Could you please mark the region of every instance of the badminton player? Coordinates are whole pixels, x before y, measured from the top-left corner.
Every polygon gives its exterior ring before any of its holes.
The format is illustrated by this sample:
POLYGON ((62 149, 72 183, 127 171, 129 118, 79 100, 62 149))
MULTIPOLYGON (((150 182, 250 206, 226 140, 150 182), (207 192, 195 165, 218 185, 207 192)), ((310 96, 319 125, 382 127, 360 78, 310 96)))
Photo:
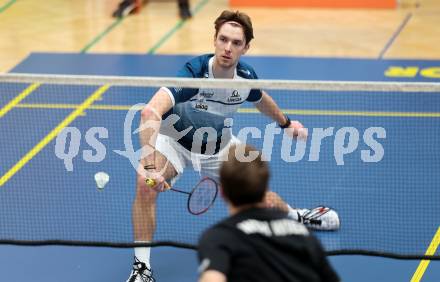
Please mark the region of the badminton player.
MULTIPOLYGON (((225 89, 220 90, 210 89, 187 89, 161 87, 142 110, 140 129, 140 143, 145 150, 138 169, 136 193, 132 211, 135 242, 151 242, 156 228, 156 201, 158 193, 166 190, 165 181, 172 185, 189 164, 202 175, 218 180, 218 172, 224 156, 230 146, 239 142, 228 126, 228 121, 245 101, 253 103, 260 112, 274 120, 294 138, 307 139, 307 130, 299 121, 295 121, 284 115, 271 97, 264 91, 256 89, 249 90, 225 89), (211 128, 216 132, 215 136, 198 133, 200 128, 211 128), (153 179, 156 185, 149 187, 145 184, 147 178, 153 179), (178 120, 167 118, 173 115, 179 116, 178 120), (156 150, 154 154, 147 153, 152 148, 156 150), (173 120, 173 124, 165 124, 168 120, 173 120)), ((250 49, 250 42, 253 38, 253 30, 251 20, 248 15, 240 12, 223 11, 215 21, 215 33, 213 39, 214 53, 196 57, 185 64, 178 74, 179 77, 198 78, 247 79, 258 79, 254 69, 239 59, 250 49)), ((133 282, 153 281, 150 263, 150 248, 135 248, 133 268, 128 281, 133 282)), ((289 209, 290 214, 302 221, 302 210, 289 209)), ((316 226, 325 229, 335 229, 339 226, 333 224, 316 226)))
POLYGON ((220 170, 220 184, 221 194, 229 209, 230 216, 205 231, 199 240, 198 253, 200 264, 199 270, 200 274, 199 282, 227 282, 241 281, 264 282, 304 281, 311 282, 336 282, 340 279, 327 261, 324 251, 318 241, 304 225, 291 218, 283 210, 267 208, 265 197, 268 189, 269 173, 268 163, 261 160, 261 155, 249 163, 241 162, 237 157, 236 149, 243 146, 245 154, 256 151, 248 145, 230 146, 228 160, 224 162, 220 170))

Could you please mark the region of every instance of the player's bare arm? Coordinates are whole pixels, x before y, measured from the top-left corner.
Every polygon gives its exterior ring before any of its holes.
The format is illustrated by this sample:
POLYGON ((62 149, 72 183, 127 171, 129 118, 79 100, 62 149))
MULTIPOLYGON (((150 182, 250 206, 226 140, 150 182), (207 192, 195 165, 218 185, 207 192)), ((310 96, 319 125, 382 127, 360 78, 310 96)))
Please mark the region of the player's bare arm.
POLYGON ((298 121, 292 121, 288 120, 286 116, 282 112, 274 100, 264 91, 262 91, 262 97, 260 101, 255 104, 256 108, 262 113, 268 116, 279 124, 282 125, 289 123, 287 127, 286 126, 286 131, 293 137, 297 137, 302 140, 306 140, 308 135, 307 129, 298 121))
MULTIPOLYGON (((151 154, 150 152, 155 149, 156 140, 160 129, 160 124, 163 116, 173 105, 170 97, 166 91, 160 88, 155 94, 141 112, 140 133, 139 132, 142 149, 141 165, 150 172, 155 172, 156 168, 155 166, 156 162, 155 157, 156 154, 151 154)), ((156 180, 157 185, 161 185, 164 181, 163 177, 151 175, 149 176, 156 180)))

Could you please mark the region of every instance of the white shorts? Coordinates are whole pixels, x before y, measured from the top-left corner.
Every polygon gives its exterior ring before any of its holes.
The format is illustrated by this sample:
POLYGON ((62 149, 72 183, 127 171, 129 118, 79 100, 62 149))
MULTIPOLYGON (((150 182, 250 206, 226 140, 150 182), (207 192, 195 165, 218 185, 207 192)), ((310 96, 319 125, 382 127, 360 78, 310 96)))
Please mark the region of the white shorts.
POLYGON ((228 151, 229 147, 233 144, 239 144, 242 142, 234 136, 226 146, 215 155, 207 155, 194 153, 188 150, 179 143, 173 138, 162 134, 158 134, 156 142, 156 150, 163 154, 174 167, 177 173, 176 177, 170 180, 172 186, 184 171, 187 166, 192 166, 195 171, 199 173, 201 177, 208 176, 218 182, 219 180, 219 170, 222 163, 223 157, 228 151))

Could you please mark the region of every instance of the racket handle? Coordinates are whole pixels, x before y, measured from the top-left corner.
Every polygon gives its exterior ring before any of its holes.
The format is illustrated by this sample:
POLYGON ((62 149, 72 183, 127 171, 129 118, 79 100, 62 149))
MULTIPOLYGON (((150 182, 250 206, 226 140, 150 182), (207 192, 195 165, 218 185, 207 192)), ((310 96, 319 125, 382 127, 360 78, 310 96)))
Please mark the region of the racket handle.
POLYGON ((149 186, 151 188, 155 186, 156 185, 156 181, 155 180, 151 178, 148 178, 145 180, 148 187, 149 186))
MULTIPOLYGON (((155 180, 151 178, 148 178, 145 180, 148 187, 149 186, 150 188, 154 188, 152 187, 156 186, 156 182, 155 180)), ((172 187, 166 182, 164 182, 164 189, 165 191, 170 189, 172 187)))

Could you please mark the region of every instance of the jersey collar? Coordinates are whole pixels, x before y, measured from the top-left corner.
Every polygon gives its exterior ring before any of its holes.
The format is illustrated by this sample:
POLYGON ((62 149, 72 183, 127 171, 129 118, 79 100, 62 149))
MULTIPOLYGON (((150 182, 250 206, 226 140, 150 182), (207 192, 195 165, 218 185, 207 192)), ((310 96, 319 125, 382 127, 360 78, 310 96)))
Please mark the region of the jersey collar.
MULTIPOLYGON (((211 57, 208 62, 209 68, 208 66, 209 74, 209 78, 215 78, 213 74, 213 63, 214 61, 215 55, 211 57)), ((237 68, 234 69, 234 74, 233 79, 236 79, 237 77, 237 68)))

